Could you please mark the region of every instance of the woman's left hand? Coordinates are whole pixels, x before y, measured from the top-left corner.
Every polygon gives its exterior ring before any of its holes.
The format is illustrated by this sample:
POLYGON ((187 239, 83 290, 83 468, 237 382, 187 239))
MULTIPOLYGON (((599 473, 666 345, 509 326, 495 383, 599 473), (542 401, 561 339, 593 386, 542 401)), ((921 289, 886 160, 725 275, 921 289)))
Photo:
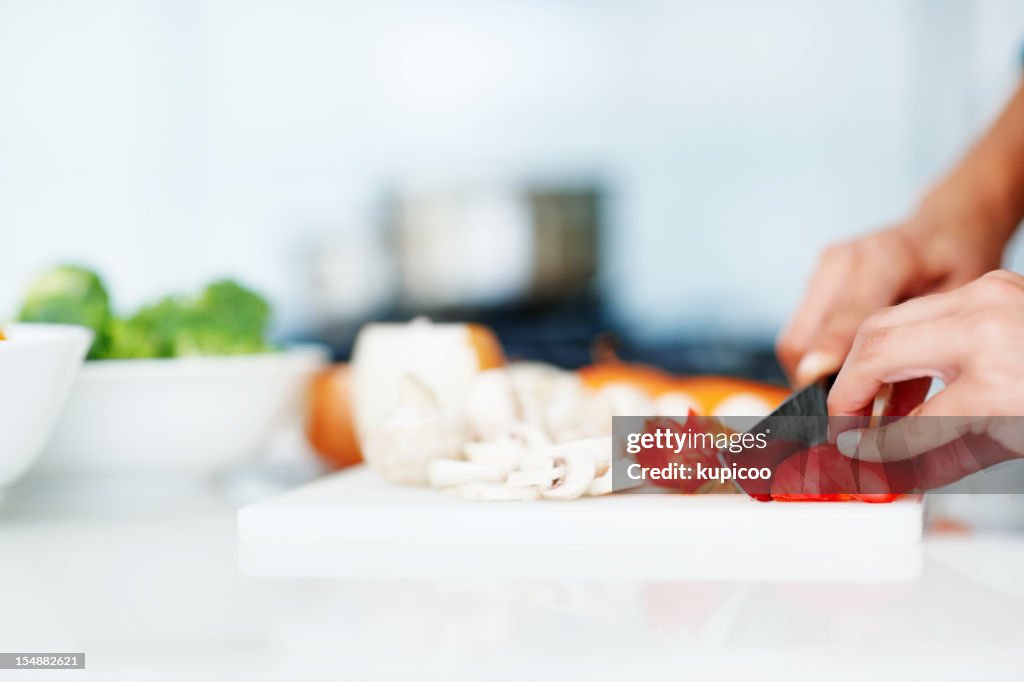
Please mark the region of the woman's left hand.
POLYGON ((870 461, 895 461, 940 452, 945 479, 958 472, 962 476, 1002 460, 1024 455, 1024 276, 1003 270, 993 271, 958 289, 949 292, 916 298, 869 316, 860 327, 851 350, 827 399, 833 432, 839 431, 836 442, 842 454, 870 461), (854 426, 870 413, 876 397, 888 384, 924 379, 914 405, 906 405, 910 419, 898 419, 876 428, 836 429, 837 424, 854 426), (982 456, 963 447, 963 437, 983 435, 1001 444, 1003 452, 997 456, 982 456), (930 378, 937 378, 946 385, 941 391, 924 401, 930 378))

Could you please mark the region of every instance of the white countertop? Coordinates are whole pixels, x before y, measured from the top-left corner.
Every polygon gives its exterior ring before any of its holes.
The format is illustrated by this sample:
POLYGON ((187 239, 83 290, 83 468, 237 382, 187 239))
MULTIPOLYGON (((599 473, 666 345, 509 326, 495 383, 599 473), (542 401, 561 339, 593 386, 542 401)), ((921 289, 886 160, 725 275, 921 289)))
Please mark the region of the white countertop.
MULTIPOLYGON (((262 484, 207 485, 147 478, 139 480, 36 479, 14 488, 0 512, 0 651, 87 652, 86 671, 0 671, 0 679, 178 680, 499 679, 604 679, 690 673, 709 679, 787 679, 812 671, 829 679, 1019 679, 1024 672, 1024 533, 976 529, 970 534, 931 532, 915 552, 918 568, 910 576, 864 579, 692 580, 657 577, 573 577, 569 571, 551 571, 557 578, 480 575, 387 578, 261 577, 243 573, 234 517, 239 504, 273 492, 262 484)), ((890 550, 831 548, 831 561, 843 561, 842 552, 870 553, 890 550)), ((479 548, 501 562, 503 550, 479 548)), ((378 561, 396 560, 385 551, 378 561)))

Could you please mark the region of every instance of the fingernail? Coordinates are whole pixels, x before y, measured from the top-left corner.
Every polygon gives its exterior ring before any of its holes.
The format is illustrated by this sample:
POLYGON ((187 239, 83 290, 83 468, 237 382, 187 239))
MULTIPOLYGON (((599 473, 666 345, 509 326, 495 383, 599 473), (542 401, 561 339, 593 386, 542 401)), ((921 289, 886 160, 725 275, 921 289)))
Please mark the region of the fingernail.
POLYGON ((832 354, 820 351, 811 351, 804 356, 798 364, 795 373, 798 383, 805 384, 812 382, 821 377, 831 373, 838 369, 841 364, 841 360, 837 358, 832 354))
POLYGON ((845 431, 839 434, 836 441, 836 446, 842 454, 848 457, 853 457, 856 453, 857 447, 862 437, 862 431, 857 429, 845 431))

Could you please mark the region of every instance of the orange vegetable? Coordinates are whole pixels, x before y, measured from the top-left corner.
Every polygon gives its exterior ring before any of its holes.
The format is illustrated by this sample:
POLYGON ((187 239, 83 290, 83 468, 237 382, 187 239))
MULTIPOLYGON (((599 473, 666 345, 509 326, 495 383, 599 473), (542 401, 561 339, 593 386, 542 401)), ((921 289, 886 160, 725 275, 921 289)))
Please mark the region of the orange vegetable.
POLYGON ((612 384, 626 384, 639 389, 653 397, 672 391, 679 378, 653 366, 633 363, 628 363, 614 359, 586 366, 579 370, 579 374, 585 386, 592 389, 597 390, 612 384))
POLYGON ((340 469, 363 461, 355 431, 351 407, 350 371, 348 364, 339 364, 320 372, 314 379, 311 385, 310 411, 306 430, 309 441, 324 463, 332 469, 340 469))
POLYGON ((6 340, 6 338, 1 329, 0 331, 0 341, 6 340))
POLYGON ((502 346, 493 331, 482 324, 466 324, 468 330, 470 346, 475 350, 481 371, 504 366, 506 362, 502 346))
POLYGON ((771 410, 783 401, 789 392, 787 388, 741 379, 716 376, 683 377, 671 374, 653 366, 623 362, 615 358, 580 368, 579 373, 584 385, 595 390, 614 384, 625 384, 641 390, 653 398, 675 392, 683 393, 692 398, 699 408, 699 413, 703 415, 716 415, 716 408, 728 399, 740 396, 748 396, 761 401, 771 410))
POLYGON ((417 319, 407 323, 373 323, 365 325, 358 334, 352 355, 352 395, 356 432, 361 442, 394 411, 409 377, 423 384, 443 410, 453 411, 460 408, 470 385, 482 370, 504 366, 504 354, 495 334, 485 326, 461 323, 433 323, 425 319, 417 319))
MULTIPOLYGON (((307 435, 311 444, 325 464, 335 470, 363 461, 352 407, 353 395, 350 365, 340 364, 323 371, 314 379, 311 389, 311 407, 307 427, 307 435)), ((467 323, 464 327, 468 336, 468 350, 475 357, 480 371, 505 365, 505 359, 502 348, 495 334, 486 326, 467 323)), ((375 375, 371 383, 378 384, 375 375)))

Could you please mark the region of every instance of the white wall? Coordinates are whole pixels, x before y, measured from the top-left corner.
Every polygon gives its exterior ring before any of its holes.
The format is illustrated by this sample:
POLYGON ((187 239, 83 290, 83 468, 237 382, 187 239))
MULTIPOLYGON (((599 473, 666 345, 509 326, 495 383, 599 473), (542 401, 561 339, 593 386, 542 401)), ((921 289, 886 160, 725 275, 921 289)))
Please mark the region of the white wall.
POLYGON ((1024 40, 1024 6, 1008 0, 847 0, 824 3, 814 0, 465 0, 419 1, 115 0, 5 0, 0 15, 0 311, 12 310, 30 273, 56 260, 72 258, 100 266, 125 305, 231 271, 270 291, 283 310, 282 325, 302 324, 306 281, 299 253, 317 234, 366 230, 374 201, 385 184, 418 180, 600 176, 614 189, 615 222, 603 281, 626 320, 650 332, 712 326, 772 333, 794 304, 816 254, 825 243, 901 215, 923 183, 950 161, 1013 85, 1024 40))

